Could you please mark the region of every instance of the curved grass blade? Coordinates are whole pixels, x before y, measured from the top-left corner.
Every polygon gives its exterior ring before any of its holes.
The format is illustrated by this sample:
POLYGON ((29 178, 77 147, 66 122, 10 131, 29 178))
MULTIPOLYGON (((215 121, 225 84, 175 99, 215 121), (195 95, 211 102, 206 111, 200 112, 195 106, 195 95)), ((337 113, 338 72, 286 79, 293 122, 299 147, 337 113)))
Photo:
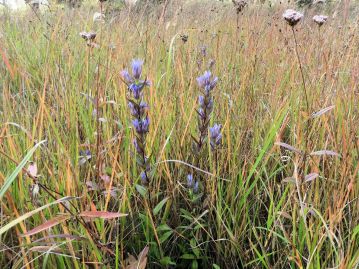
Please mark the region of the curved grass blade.
POLYGON ((64 221, 65 221, 71 217, 70 215, 65 215, 61 216, 58 216, 50 220, 49 220, 42 224, 36 227, 21 236, 30 236, 38 233, 48 229, 55 226, 64 221))
POLYGON ((333 105, 328 107, 327 107, 323 109, 322 109, 319 111, 312 113, 312 118, 315 118, 320 116, 326 113, 331 110, 336 106, 333 105))
POLYGON ((90 218, 94 218, 111 219, 116 218, 123 217, 127 216, 127 214, 115 212, 99 211, 84 211, 79 214, 80 217, 90 218))
POLYGON ((321 151, 317 151, 310 153, 310 155, 315 156, 323 156, 321 155, 335 156, 340 158, 342 156, 336 152, 329 150, 319 150, 321 151))
POLYGON ((21 216, 2 227, 0 229, 0 236, 11 228, 28 218, 37 213, 53 205, 65 202, 76 198, 67 196, 45 205, 40 207, 21 216))

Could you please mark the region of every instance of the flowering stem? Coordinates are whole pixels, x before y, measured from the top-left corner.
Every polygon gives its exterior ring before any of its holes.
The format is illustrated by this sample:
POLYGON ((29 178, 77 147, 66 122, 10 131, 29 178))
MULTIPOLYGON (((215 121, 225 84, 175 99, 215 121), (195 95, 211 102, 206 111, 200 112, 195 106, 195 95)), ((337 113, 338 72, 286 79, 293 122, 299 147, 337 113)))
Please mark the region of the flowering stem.
POLYGON ((293 26, 291 27, 295 43, 295 50, 299 65, 301 76, 303 84, 304 93, 306 102, 307 112, 309 113, 310 111, 308 98, 307 93, 306 85, 304 75, 303 68, 298 51, 298 44, 295 33, 294 28, 293 26))
MULTIPOLYGON (((298 43, 296 39, 295 30, 294 32, 294 27, 291 27, 295 43, 295 48, 296 54, 298 61, 303 84, 304 93, 306 102, 307 113, 309 114, 310 110, 305 81, 303 69, 302 65, 298 51, 298 43)), ((309 120, 307 120, 304 132, 305 148, 304 146, 305 151, 302 162, 303 163, 302 168, 303 178, 305 177, 305 173, 307 164, 307 151, 309 139, 310 125, 311 125, 309 120)))

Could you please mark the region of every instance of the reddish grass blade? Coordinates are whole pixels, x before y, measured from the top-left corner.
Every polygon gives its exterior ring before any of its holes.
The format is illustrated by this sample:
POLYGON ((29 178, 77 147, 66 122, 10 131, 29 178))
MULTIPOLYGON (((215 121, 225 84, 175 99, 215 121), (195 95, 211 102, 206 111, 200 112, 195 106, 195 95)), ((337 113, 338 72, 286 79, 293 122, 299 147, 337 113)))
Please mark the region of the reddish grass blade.
POLYGON ((38 226, 24 234, 21 236, 30 236, 38 233, 48 229, 52 227, 57 225, 62 222, 65 221, 71 217, 69 215, 65 215, 63 216, 59 216, 52 219, 38 226))
POLYGON ((59 247, 51 246, 36 246, 32 247, 28 250, 34 252, 34 251, 41 252, 46 252, 57 253, 61 254, 63 253, 61 249, 59 247))
POLYGON ((14 78, 14 72, 7 57, 6 56, 5 52, 0 49, 0 52, 2 56, 2 58, 9 72, 12 79, 14 78))
POLYGON ((312 181, 318 177, 320 175, 317 173, 311 173, 305 176, 305 182, 309 182, 312 181))
POLYGON ((311 153, 310 155, 315 156, 319 156, 326 155, 340 157, 342 156, 336 152, 328 150, 319 150, 321 151, 316 151, 311 153))
POLYGON ((116 218, 123 217, 127 216, 127 214, 114 212, 98 211, 84 211, 79 214, 80 217, 93 218, 111 219, 116 218))
POLYGON ((275 142, 275 145, 277 145, 281 147, 285 148, 291 151, 295 152, 299 154, 302 154, 302 151, 288 144, 281 142, 275 142))
POLYGON ((296 181, 297 180, 293 177, 287 177, 283 179, 282 182, 285 183, 295 183, 296 181))
POLYGON ((320 116, 328 112, 334 108, 335 106, 333 105, 331 106, 330 106, 320 110, 320 111, 315 112, 312 114, 312 118, 315 118, 320 116))
POLYGON ((55 239, 53 238, 61 239, 59 238, 64 239, 62 238, 73 240, 86 240, 86 238, 81 236, 78 236, 70 234, 55 234, 47 236, 38 239, 34 241, 32 241, 32 243, 36 243, 50 239, 55 239))

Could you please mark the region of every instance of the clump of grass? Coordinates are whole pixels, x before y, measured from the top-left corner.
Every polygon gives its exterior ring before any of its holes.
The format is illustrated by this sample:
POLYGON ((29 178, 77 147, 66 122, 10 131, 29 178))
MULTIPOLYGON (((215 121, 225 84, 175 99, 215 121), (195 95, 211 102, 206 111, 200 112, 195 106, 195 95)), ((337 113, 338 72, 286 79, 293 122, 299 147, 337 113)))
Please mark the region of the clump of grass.
POLYGON ((6 268, 79 268, 88 266, 116 268, 131 266, 194 268, 357 268, 359 259, 358 140, 358 44, 357 26, 354 21, 341 22, 339 17, 320 27, 320 54, 318 48, 315 22, 305 16, 302 23, 286 26, 280 18, 281 8, 276 6, 269 10, 249 6, 237 17, 232 7, 222 8, 218 5, 214 11, 206 9, 201 20, 187 7, 171 16, 163 15, 163 26, 153 15, 142 11, 124 12, 113 18, 107 12, 105 22, 98 24, 92 20, 93 10, 58 10, 51 14, 44 14, 29 23, 26 18, 2 16, 0 59, 0 183, 2 195, 0 213, 0 268, 6 268), (196 78, 205 66, 198 63, 195 52, 206 43, 206 57, 217 62, 210 69, 215 74, 220 74, 221 82, 211 94, 215 104, 203 125, 198 125, 198 108, 212 102, 199 102, 196 78), (133 72, 140 86, 148 79, 153 83, 137 99, 118 75, 132 58, 144 58, 147 77, 141 79, 133 72), (201 133, 203 155, 194 162, 191 136, 200 126, 206 126, 201 133), (206 195, 193 202, 196 181, 206 179, 206 195), (96 46, 85 46, 95 40, 82 40, 79 33, 91 28, 96 32, 96 46), (147 172, 147 160, 151 160, 149 184, 137 184, 142 172, 147 172), (137 124, 133 125, 134 116, 138 120, 151 119, 150 131, 137 124), (133 138, 146 140, 139 150, 133 144, 133 138), (181 41, 178 33, 187 33, 186 42, 181 41), (187 179, 188 170, 194 176, 187 179), (41 146, 31 150, 43 140, 41 146))

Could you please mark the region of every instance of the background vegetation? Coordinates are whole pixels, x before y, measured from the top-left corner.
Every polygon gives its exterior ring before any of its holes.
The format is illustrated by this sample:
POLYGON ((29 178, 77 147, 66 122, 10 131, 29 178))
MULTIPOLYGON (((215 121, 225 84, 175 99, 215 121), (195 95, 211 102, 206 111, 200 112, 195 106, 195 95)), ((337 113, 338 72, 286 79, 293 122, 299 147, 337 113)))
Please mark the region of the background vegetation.
POLYGON ((359 260, 359 155, 359 111, 359 58, 358 16, 354 9, 328 9, 319 5, 306 10, 304 20, 293 29, 281 18, 285 5, 250 5, 238 14, 232 5, 217 3, 117 9, 111 9, 104 3, 105 22, 93 21, 93 13, 101 8, 84 6, 80 9, 53 9, 43 14, 23 13, 13 16, 4 11, 1 17, 0 42, 0 187, 0 268, 146 268, 274 268, 358 268, 359 260), (154 174, 149 186, 141 186, 132 141, 134 134, 126 101, 127 90, 119 75, 122 69, 129 66, 132 58, 144 58, 144 73, 153 84, 144 91, 144 98, 149 104, 150 129, 146 149, 151 155, 151 167, 154 174), (195 171, 206 184, 197 195, 187 188, 187 175, 192 169, 192 138, 197 132, 197 97, 199 93, 196 78, 208 69, 212 58, 215 62, 210 71, 220 78, 214 93, 214 110, 210 124, 222 123, 223 144, 216 154, 206 149, 195 171), (319 28, 311 19, 320 11, 330 16, 327 23, 319 28), (98 34, 90 47, 78 33, 92 30, 98 34), (296 48, 303 68, 298 63, 296 48), (304 89, 309 100, 306 105, 304 89))

